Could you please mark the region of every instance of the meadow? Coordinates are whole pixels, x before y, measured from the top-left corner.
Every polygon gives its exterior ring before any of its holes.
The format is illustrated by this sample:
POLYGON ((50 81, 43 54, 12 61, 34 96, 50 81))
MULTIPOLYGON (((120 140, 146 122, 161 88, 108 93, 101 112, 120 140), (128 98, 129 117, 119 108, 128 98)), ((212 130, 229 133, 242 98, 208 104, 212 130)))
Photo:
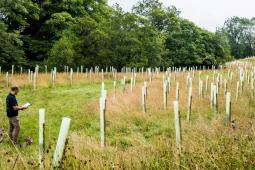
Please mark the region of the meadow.
MULTIPOLYGON (((38 112, 39 108, 45 108, 45 147, 43 165, 44 169, 50 169, 62 118, 67 117, 71 118, 71 123, 63 157, 59 169, 255 169, 255 102, 251 90, 254 72, 253 65, 244 61, 240 63, 232 63, 219 69, 204 69, 182 70, 176 69, 163 72, 152 72, 151 76, 145 71, 110 73, 112 72, 96 73, 91 73, 91 77, 86 73, 73 73, 71 84, 70 79, 70 72, 57 72, 56 81, 53 88, 51 81, 52 74, 41 71, 38 75, 36 90, 33 86, 33 81, 29 80, 27 72, 9 74, 9 85, 16 84, 20 86, 21 90, 17 98, 20 104, 31 101, 32 105, 28 109, 20 112, 21 133, 18 140, 23 143, 26 136, 30 136, 33 140, 32 145, 15 149, 6 137, 0 145, 0 169, 38 169, 38 112), (105 147, 100 146, 100 125, 99 102, 102 80, 107 91, 105 115, 105 147), (176 86, 179 82, 179 95, 178 99, 179 107, 181 142, 181 150, 176 149, 176 133, 173 102, 176 98, 176 86), (190 121, 187 120, 188 87, 187 76, 192 79, 192 101, 190 121), (217 104, 217 112, 211 108, 211 83, 218 83, 217 104), (231 92, 231 122, 226 123, 226 91, 231 92), (145 80, 147 84, 146 112, 142 111, 141 100, 141 89, 145 80), (166 108, 164 108, 163 87, 163 78, 171 80, 170 89, 167 93, 167 101, 166 108), (240 80, 240 71, 244 77, 243 86, 237 89, 237 84, 240 80), (124 76, 126 78, 125 89, 121 85, 124 76), (115 97, 114 82, 115 78, 117 83, 116 95, 115 97), (135 73, 136 84, 130 78, 134 78, 135 73), (198 85, 201 79, 204 86, 198 85), (223 83, 226 78, 227 88, 223 83), (203 94, 198 94, 201 87, 203 94), (205 83, 208 78, 207 89, 205 83), (237 99, 235 93, 239 94, 237 99)), ((3 72, 0 76, 1 111, 0 118, 0 128, 8 129, 8 120, 5 114, 5 98, 9 91, 6 80, 6 76, 3 72)))

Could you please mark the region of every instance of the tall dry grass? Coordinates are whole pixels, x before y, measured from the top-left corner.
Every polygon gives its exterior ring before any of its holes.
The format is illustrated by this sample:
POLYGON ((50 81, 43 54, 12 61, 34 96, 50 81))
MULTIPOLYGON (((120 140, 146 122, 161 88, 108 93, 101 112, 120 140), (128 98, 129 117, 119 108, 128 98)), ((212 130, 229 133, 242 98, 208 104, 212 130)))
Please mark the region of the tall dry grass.
MULTIPOLYGON (((61 164, 61 169, 180 169, 255 169, 255 105, 254 100, 250 95, 249 85, 245 82, 244 87, 244 93, 240 95, 238 101, 235 101, 236 83, 239 80, 237 66, 230 67, 234 74, 232 82, 228 81, 228 88, 231 93, 233 119, 235 120, 236 128, 225 125, 225 101, 223 85, 219 87, 218 104, 218 113, 213 112, 210 105, 210 85, 212 81, 213 71, 209 70, 201 71, 201 78, 205 86, 205 76, 209 74, 208 89, 207 93, 203 88, 203 96, 199 98, 198 91, 198 71, 195 72, 195 78, 193 78, 193 94, 191 118, 190 123, 186 120, 188 96, 188 89, 186 83, 187 72, 176 73, 176 79, 173 80, 174 73, 172 73, 171 89, 167 99, 168 102, 166 111, 164 111, 163 104, 163 84, 162 79, 164 72, 158 75, 154 75, 152 83, 149 82, 145 74, 137 73, 137 84, 131 93, 130 82, 129 82, 131 74, 117 73, 118 87, 120 86, 120 79, 126 76, 128 80, 124 94, 122 96, 120 88, 117 91, 117 96, 115 99, 112 92, 113 77, 110 73, 104 76, 104 80, 109 82, 106 86, 108 92, 106 108, 106 148, 100 148, 99 127, 99 103, 97 99, 91 101, 84 106, 80 107, 82 110, 79 116, 84 124, 81 128, 74 131, 70 131, 68 142, 66 147, 63 161, 61 164), (182 148, 180 156, 176 149, 173 109, 173 104, 177 81, 180 85, 179 107, 181 120, 182 148), (147 112, 143 114, 141 104, 141 88, 145 80, 148 85, 147 112)), ((92 82, 86 74, 78 75, 74 74, 74 89, 87 83, 101 82, 102 78, 101 74, 92 74, 92 82)), ((31 82, 27 82, 27 75, 17 75, 11 80, 12 84, 17 84, 23 87, 32 86, 31 82)), ((46 87, 50 87, 50 74, 40 74, 38 81, 38 88, 46 87)), ((69 75, 60 72, 57 76, 57 81, 56 86, 69 86, 69 75)), ((47 170, 50 166, 52 152, 46 153, 45 166, 47 170)), ((228 69, 217 70, 226 79, 228 69)), ((5 83, 4 75, 0 80, 1 85, 5 83)), ((51 152, 55 147, 48 148, 51 152)))

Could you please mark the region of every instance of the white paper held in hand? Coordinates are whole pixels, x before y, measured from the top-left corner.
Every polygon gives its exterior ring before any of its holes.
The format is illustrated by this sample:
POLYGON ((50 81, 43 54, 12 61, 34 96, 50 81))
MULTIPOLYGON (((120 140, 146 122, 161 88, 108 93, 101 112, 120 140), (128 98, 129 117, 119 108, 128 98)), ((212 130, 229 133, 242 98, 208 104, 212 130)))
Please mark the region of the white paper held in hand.
POLYGON ((32 104, 30 103, 26 103, 22 106, 25 108, 27 108, 32 104))

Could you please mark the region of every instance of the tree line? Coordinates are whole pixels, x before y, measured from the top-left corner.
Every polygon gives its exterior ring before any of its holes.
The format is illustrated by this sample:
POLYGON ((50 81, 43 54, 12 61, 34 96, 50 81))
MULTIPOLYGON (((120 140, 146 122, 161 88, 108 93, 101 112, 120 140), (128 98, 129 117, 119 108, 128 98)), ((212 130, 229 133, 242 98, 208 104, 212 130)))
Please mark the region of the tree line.
MULTIPOLYGON (((83 67, 101 66, 99 67, 113 66, 119 69, 124 66, 135 67, 152 67, 159 66, 163 67, 176 66, 182 66, 217 65, 232 59, 232 56, 241 57, 254 54, 254 19, 250 20, 249 24, 245 21, 246 27, 251 26, 252 30, 250 28, 238 30, 231 19, 227 21, 224 27, 213 33, 199 27, 190 21, 180 17, 180 11, 174 6, 166 7, 157 0, 143 0, 139 2, 133 7, 132 12, 124 12, 118 4, 112 7, 108 5, 106 0, 0 0, 0 64, 3 69, 9 69, 13 65, 27 67, 34 67, 35 64, 42 65, 46 64, 51 67, 55 66, 63 69, 65 65, 72 67, 85 66, 83 67), (235 38, 237 32, 242 35, 242 38, 235 38), (239 32, 245 31, 245 34, 239 32)), ((243 24, 243 22, 238 22, 238 25, 243 24)))
POLYGON ((223 27, 217 30, 218 33, 227 36, 232 56, 235 56, 235 58, 241 58, 249 56, 255 56, 255 17, 251 18, 251 19, 239 17, 232 17, 226 21, 223 27))

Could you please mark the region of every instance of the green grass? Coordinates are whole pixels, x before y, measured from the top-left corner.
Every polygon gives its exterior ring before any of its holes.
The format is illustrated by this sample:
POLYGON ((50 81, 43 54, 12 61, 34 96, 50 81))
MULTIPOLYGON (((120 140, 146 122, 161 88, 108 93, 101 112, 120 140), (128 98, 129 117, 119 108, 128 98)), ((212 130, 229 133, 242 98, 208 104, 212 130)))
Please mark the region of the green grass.
MULTIPOLYGON (((17 97, 18 103, 21 104, 28 102, 33 104, 26 110, 18 112, 19 114, 21 129, 19 136, 19 142, 23 143, 26 136, 32 137, 33 141, 32 145, 21 150, 22 156, 28 160, 32 160, 33 162, 37 162, 38 152, 37 154, 38 134, 38 130, 39 108, 46 108, 45 123, 45 138, 46 146, 54 147, 56 142, 61 123, 62 117, 69 117, 72 119, 71 124, 70 131, 82 131, 86 129, 87 134, 95 135, 99 132, 99 128, 98 124, 97 117, 90 117, 84 113, 86 113, 86 106, 90 101, 94 100, 98 100, 101 90, 101 83, 92 83, 94 84, 86 83, 72 86, 74 87, 66 86, 56 86, 55 88, 41 87, 35 91, 30 88, 32 87, 21 87, 21 91, 17 97)), ((1 104, 0 127, 4 128, 6 133, 8 130, 8 120, 6 116, 5 109, 5 98, 8 94, 8 90, 2 86, 0 91, 1 97, 1 104)), ((9 154, 6 157, 8 162, 8 159, 12 159, 15 154, 15 150, 8 141, 6 136, 4 143, 0 143, 0 151, 7 153, 9 154)), ((107 88, 111 88, 110 82, 106 82, 107 88)), ((0 159, 0 167, 3 162, 0 159)))

